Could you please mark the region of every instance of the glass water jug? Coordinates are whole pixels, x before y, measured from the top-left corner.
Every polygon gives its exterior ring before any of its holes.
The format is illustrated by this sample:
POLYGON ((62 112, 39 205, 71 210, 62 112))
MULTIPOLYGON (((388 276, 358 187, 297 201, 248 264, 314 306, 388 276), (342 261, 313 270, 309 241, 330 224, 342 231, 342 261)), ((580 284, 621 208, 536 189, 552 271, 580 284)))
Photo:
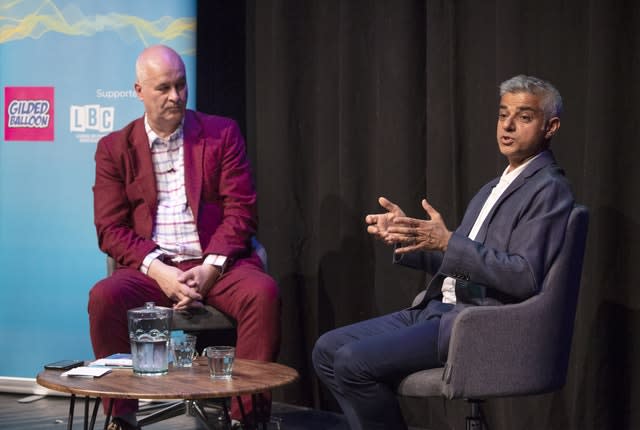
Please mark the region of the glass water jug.
POLYGON ((128 324, 131 347, 133 371, 135 375, 165 375, 168 371, 168 348, 170 336, 173 309, 157 306, 152 302, 147 302, 144 307, 136 308, 128 310, 128 324))

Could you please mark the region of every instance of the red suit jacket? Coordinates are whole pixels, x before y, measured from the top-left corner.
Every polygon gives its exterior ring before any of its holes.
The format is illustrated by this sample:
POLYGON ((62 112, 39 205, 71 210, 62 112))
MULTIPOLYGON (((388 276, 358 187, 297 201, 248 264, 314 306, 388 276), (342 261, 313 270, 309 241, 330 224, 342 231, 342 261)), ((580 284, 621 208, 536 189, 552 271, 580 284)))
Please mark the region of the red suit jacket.
MULTIPOLYGON (((227 256, 231 262, 250 254, 250 239, 256 232, 256 195, 246 154, 244 140, 236 123, 230 119, 187 110, 184 121, 184 153, 185 181, 187 200, 195 218, 203 254, 217 254, 227 256)), ((139 118, 121 129, 106 136, 99 141, 95 155, 96 175, 94 188, 94 218, 100 249, 117 260, 118 264, 138 269, 146 255, 157 246, 151 239, 157 208, 157 191, 148 137, 144 125, 144 118, 139 118)))

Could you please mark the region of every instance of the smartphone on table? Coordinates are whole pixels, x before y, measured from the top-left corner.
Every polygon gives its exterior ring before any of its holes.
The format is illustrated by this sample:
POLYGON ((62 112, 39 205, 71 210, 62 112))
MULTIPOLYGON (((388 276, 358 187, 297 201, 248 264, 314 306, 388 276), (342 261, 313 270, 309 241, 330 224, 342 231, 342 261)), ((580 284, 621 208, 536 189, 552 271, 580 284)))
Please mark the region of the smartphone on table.
POLYGON ((84 365, 84 360, 60 360, 52 363, 45 364, 44 368, 51 370, 67 370, 84 365))

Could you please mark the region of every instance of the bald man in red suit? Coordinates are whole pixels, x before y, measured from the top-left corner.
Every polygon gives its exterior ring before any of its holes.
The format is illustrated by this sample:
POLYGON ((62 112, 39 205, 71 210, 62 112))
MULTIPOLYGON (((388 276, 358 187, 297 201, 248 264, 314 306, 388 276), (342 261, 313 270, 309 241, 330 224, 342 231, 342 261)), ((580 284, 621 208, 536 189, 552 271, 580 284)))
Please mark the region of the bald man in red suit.
MULTIPOLYGON (((210 304, 237 320, 237 357, 267 361, 276 360, 280 339, 280 300, 277 284, 265 273, 260 260, 252 249, 251 240, 256 232, 256 196, 242 136, 236 123, 230 119, 204 114, 186 109, 188 91, 184 64, 179 55, 169 47, 159 45, 144 49, 137 60, 135 89, 145 108, 145 115, 99 141, 95 156, 94 215, 100 249, 114 258, 119 266, 113 275, 98 282, 91 290, 88 306, 92 344, 96 358, 130 350, 126 311, 150 301, 179 310, 210 304)), ((137 400, 115 400, 113 429, 136 429, 137 400)), ((232 418, 240 419, 238 404, 232 404, 232 418)), ((243 402, 246 411, 252 411, 250 398, 243 402)), ((269 411, 270 398, 267 393, 265 400, 269 411)))

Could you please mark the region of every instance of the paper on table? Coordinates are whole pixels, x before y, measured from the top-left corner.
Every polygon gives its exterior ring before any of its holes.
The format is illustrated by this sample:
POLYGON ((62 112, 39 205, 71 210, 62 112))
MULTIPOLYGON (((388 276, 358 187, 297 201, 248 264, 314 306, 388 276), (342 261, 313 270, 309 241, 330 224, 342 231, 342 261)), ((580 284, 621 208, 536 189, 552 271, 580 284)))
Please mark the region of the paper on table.
POLYGON ((98 367, 80 366, 82 367, 77 367, 65 372, 60 375, 63 376, 68 376, 91 377, 100 377, 107 373, 111 372, 111 369, 106 367, 98 367))
POLYGON ((96 367, 102 366, 111 367, 132 367, 132 358, 104 358, 100 359, 94 361, 89 364, 89 366, 96 367))

